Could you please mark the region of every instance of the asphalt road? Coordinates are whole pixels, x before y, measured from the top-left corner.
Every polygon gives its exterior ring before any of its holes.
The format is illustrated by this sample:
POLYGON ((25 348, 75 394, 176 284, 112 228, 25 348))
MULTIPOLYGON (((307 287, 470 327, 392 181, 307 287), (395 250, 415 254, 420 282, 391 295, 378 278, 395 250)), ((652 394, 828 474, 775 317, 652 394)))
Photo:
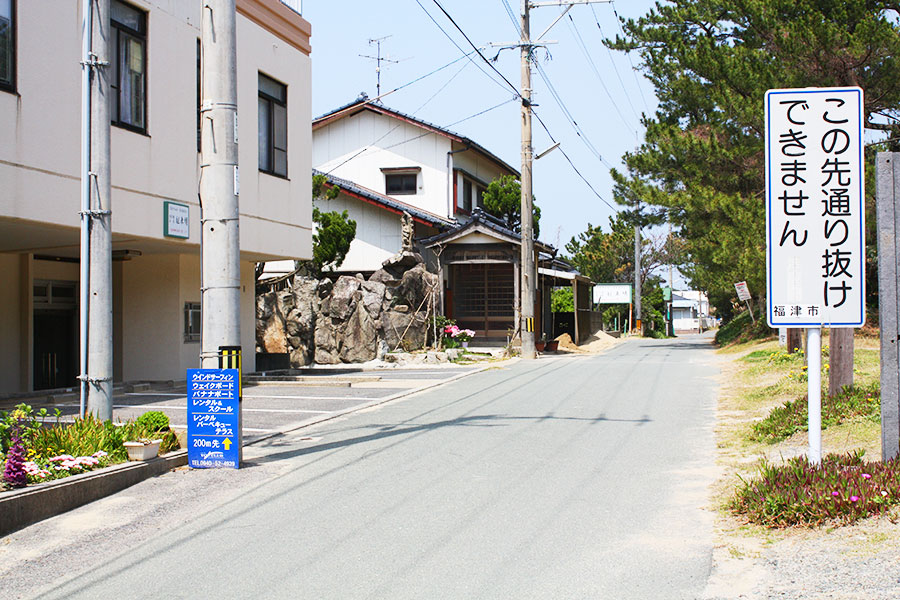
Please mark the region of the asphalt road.
POLYGON ((62 598, 516 598, 701 599, 711 566, 713 514, 705 508, 715 472, 713 430, 717 367, 707 339, 692 337, 669 341, 627 341, 602 356, 547 358, 480 372, 448 384, 266 440, 245 448, 246 467, 236 471, 178 471, 144 482, 121 493, 7 536, 0 546, 0 596, 62 598))

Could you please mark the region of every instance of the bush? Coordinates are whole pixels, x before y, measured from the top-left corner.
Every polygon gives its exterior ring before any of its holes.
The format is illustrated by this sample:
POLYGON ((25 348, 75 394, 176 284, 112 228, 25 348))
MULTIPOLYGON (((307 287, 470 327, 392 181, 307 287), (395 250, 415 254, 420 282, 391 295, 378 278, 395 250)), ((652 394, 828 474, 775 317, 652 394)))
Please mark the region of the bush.
MULTIPOLYGON (((846 388, 838 395, 828 398, 823 398, 822 407, 822 429, 839 424, 853 417, 860 417, 880 422, 880 383, 874 383, 870 385, 846 388)), ((789 401, 771 411, 767 417, 752 426, 751 440, 773 443, 783 441, 798 431, 808 431, 808 400, 805 395, 795 400, 789 401)))
POLYGON ((883 462, 864 462, 862 451, 844 455, 830 454, 824 457, 820 465, 810 465, 805 457, 797 457, 777 466, 764 461, 759 470, 759 478, 743 484, 728 507, 736 514, 745 516, 750 522, 773 528, 796 526, 819 526, 825 524, 848 524, 869 516, 883 513, 891 507, 900 503, 900 459, 883 462))
POLYGON ((722 346, 750 341, 756 339, 761 339, 769 337, 773 335, 773 331, 768 325, 764 319, 758 318, 753 323, 749 311, 743 311, 726 323, 721 326, 716 333, 714 341, 717 345, 722 346))
POLYGON ((160 411, 148 411, 137 418, 135 423, 145 428, 149 432, 156 432, 170 429, 169 428, 170 422, 168 416, 164 413, 160 411))

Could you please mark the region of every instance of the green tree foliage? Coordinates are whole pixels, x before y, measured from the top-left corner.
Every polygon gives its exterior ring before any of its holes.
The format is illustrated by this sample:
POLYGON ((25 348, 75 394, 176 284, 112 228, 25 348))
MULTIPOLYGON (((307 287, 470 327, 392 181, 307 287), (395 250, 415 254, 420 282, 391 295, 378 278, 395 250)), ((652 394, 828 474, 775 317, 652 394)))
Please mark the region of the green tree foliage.
MULTIPOLYGON (((311 261, 297 262, 297 271, 307 271, 310 275, 318 277, 326 270, 332 270, 340 266, 345 258, 356 233, 356 222, 349 218, 347 211, 322 211, 314 204, 312 217, 315 224, 315 232, 312 237, 313 245, 313 257, 311 261)), ((318 174, 312 176, 312 193, 314 201, 319 200, 331 200, 337 197, 341 189, 337 186, 326 185, 327 178, 323 175, 318 174)))
MULTIPOLYGON (((686 265, 680 269, 697 289, 708 290, 711 303, 725 314, 730 312, 734 295, 733 282, 746 280, 757 298, 765 294, 764 116, 762 99, 767 88, 861 86, 865 91, 864 117, 868 128, 889 131, 892 139, 900 139, 900 46, 900 4, 883 0, 672 0, 658 3, 644 18, 623 22, 625 36, 606 43, 615 49, 640 51, 643 70, 656 89, 659 105, 655 116, 645 116, 646 142, 625 157, 626 172, 612 172, 616 183, 614 194, 620 203, 633 207, 636 198, 666 212, 683 237, 686 265)), ((874 217, 867 236, 874 243, 874 217)), ((869 185, 869 206, 874 189, 869 185)))
MULTIPOLYGON (((597 283, 632 283, 634 279, 634 225, 626 212, 620 212, 609 218, 609 231, 605 232, 601 227, 589 224, 586 231, 573 238, 565 246, 567 258, 577 268, 579 272, 597 283)), ((680 242, 674 237, 670 240, 666 238, 642 235, 641 260, 641 280, 643 285, 648 279, 661 265, 670 263, 678 264, 681 260, 677 254, 680 242)))
MULTIPOLYGON (((510 175, 504 175, 489 184, 483 196, 484 208, 486 212, 503 220, 509 229, 516 232, 521 232, 521 191, 520 182, 510 175)), ((533 237, 538 239, 539 233, 540 208, 533 202, 533 237)))
POLYGON ((313 244, 312 268, 319 273, 326 269, 333 270, 341 265, 349 249, 356 232, 356 222, 349 218, 346 210, 339 212, 335 211, 323 212, 314 206, 313 211, 313 220, 316 225, 316 233, 312 236, 313 244))
POLYGON ((551 312, 574 312, 574 304, 573 291, 571 287, 558 287, 551 290, 551 312))

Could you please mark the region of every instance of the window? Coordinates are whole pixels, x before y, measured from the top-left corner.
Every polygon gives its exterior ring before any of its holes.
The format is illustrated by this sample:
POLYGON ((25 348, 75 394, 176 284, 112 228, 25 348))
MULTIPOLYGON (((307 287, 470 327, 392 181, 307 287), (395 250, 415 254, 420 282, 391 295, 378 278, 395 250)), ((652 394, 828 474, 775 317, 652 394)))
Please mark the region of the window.
POLYGON ((184 306, 184 342, 200 342, 201 320, 201 304, 193 302, 186 302, 184 306))
POLYGON ((116 0, 111 1, 111 56, 114 63, 111 82, 112 98, 110 109, 112 124, 142 132, 146 130, 146 13, 116 0))
POLYGON ((409 195, 416 194, 417 173, 399 173, 397 174, 385 174, 386 188, 386 195, 409 195))
POLYGON ((270 174, 287 177, 287 147, 286 86, 260 73, 258 77, 259 94, 258 102, 259 170, 270 174))
POLYGON ((15 4, 14 0, 0 0, 0 89, 14 91, 15 87, 15 4))
POLYGON ((470 180, 464 179, 463 186, 463 197, 462 208, 466 213, 471 213, 472 209, 472 184, 470 180))

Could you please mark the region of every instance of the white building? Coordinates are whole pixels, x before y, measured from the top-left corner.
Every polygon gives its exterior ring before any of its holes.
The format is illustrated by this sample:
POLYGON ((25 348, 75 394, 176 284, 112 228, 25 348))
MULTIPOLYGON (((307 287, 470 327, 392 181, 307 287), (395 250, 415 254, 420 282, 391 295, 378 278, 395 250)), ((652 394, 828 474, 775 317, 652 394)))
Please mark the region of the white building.
POLYGON ((672 290, 672 317, 673 329, 675 333, 698 333, 710 327, 710 307, 708 297, 705 292, 694 290, 672 290))
MULTIPOLYGON (((517 170, 472 140, 443 128, 360 97, 360 99, 313 120, 313 167, 328 177, 328 184, 341 186, 345 192, 333 200, 317 202, 320 210, 347 210, 350 217, 357 221, 357 235, 339 271, 369 273, 381 267, 382 262, 399 251, 401 243, 400 215, 405 210, 411 213, 416 223, 415 238, 425 238, 467 221, 475 208, 481 206, 481 197, 489 183, 502 175, 520 177, 517 170)), ((432 259, 429 266, 437 268, 432 259)))
MULTIPOLYGON (((114 374, 116 381, 184 379, 186 369, 199 365, 200 240, 198 124, 200 0, 112 0, 113 92, 111 145, 113 250, 114 374), (174 209, 188 214, 186 237, 166 227, 166 210, 174 209)), ((81 32, 82 1, 0 0, 0 275, 0 393, 72 386, 78 369, 79 227, 80 194, 81 32)), ((310 24, 278 0, 237 0, 238 90, 240 191, 242 345, 245 371, 254 369, 254 262, 311 257, 310 145, 310 24)))

